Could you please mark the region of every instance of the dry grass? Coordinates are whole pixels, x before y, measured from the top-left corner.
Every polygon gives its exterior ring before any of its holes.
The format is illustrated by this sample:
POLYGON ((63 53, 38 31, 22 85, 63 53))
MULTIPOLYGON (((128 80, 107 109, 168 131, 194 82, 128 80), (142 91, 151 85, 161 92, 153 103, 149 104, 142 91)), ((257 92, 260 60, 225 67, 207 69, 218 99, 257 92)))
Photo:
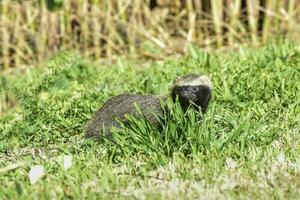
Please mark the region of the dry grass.
POLYGON ((300 6, 296 0, 203 0, 199 1, 193 0, 158 0, 155 8, 150 7, 150 1, 132 0, 112 0, 108 1, 100 0, 76 0, 64 1, 63 9, 56 12, 48 12, 44 1, 22 1, 18 3, 14 1, 0 1, 0 18, 0 71, 45 58, 60 49, 76 49, 85 55, 96 59, 106 57, 112 59, 116 55, 137 55, 156 59, 166 55, 178 53, 185 53, 189 44, 194 42, 198 46, 206 48, 237 45, 241 43, 256 44, 264 43, 272 36, 283 35, 290 38, 297 37, 300 25, 299 20, 300 6))

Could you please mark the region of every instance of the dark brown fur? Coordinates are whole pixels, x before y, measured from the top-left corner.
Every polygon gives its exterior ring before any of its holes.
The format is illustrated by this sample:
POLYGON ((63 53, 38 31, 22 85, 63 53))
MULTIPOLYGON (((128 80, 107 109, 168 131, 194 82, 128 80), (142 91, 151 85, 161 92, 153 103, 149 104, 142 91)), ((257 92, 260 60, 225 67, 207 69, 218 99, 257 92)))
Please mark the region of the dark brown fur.
MULTIPOLYGON (((125 123, 127 120, 125 116, 126 114, 133 115, 137 114, 136 105, 140 107, 142 113, 148 120, 151 124, 158 127, 159 123, 156 117, 164 115, 164 110, 161 105, 162 101, 166 101, 169 96, 142 95, 136 94, 122 94, 111 98, 105 102, 103 106, 96 112, 94 117, 88 122, 86 132, 86 137, 97 137, 101 140, 103 135, 111 137, 111 127, 121 128, 119 121, 125 123)), ((197 109, 201 108, 202 112, 205 112, 211 97, 211 84, 208 77, 202 77, 194 74, 190 74, 178 78, 174 81, 170 96, 174 101, 178 98, 180 104, 184 112, 193 101, 193 106, 197 109), (195 85, 195 80, 199 80, 199 85, 195 85)))
POLYGON ((161 100, 167 99, 165 97, 161 97, 153 95, 126 94, 123 94, 113 97, 106 101, 102 107, 95 113, 95 115, 88 124, 86 134, 87 137, 96 137, 101 136, 101 133, 110 136, 110 129, 113 127, 120 128, 120 123, 117 121, 126 122, 125 114, 137 114, 135 103, 139 106, 142 112, 147 118, 152 125, 158 125, 158 122, 153 114, 154 113, 158 115, 162 114, 163 110, 161 107, 161 100))

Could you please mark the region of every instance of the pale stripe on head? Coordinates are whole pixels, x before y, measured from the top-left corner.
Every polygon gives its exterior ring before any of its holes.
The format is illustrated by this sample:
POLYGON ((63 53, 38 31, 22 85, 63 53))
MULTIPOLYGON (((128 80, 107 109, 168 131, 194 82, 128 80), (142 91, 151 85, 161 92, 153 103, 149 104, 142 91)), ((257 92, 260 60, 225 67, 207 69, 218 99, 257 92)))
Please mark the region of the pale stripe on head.
POLYGON ((173 86, 198 86, 202 85, 207 86, 210 88, 212 88, 212 84, 210 79, 209 77, 204 75, 200 76, 195 74, 190 74, 176 78, 173 84, 173 86))

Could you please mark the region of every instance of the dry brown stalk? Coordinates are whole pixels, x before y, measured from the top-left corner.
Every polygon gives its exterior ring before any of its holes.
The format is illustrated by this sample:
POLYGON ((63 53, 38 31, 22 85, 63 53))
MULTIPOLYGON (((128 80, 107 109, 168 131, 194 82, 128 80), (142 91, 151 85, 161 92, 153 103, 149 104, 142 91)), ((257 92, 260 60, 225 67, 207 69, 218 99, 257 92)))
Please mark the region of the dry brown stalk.
POLYGON ((108 1, 100 0, 75 0, 65 1, 62 10, 52 13, 47 10, 44 0, 37 1, 0 1, 0 71, 5 70, 10 67, 15 67, 35 61, 39 61, 51 55, 61 49, 70 49, 79 51, 86 56, 96 59, 105 58, 109 59, 119 55, 133 55, 142 57, 153 54, 152 50, 158 48, 158 52, 166 55, 180 53, 186 53, 188 45, 192 43, 204 48, 212 48, 226 46, 235 46, 240 43, 255 44, 266 41, 272 36, 285 35, 291 38, 299 38, 299 26, 300 4, 295 0, 265 0, 263 5, 261 0, 157 0, 155 7, 150 7, 149 0, 112 0, 108 1))

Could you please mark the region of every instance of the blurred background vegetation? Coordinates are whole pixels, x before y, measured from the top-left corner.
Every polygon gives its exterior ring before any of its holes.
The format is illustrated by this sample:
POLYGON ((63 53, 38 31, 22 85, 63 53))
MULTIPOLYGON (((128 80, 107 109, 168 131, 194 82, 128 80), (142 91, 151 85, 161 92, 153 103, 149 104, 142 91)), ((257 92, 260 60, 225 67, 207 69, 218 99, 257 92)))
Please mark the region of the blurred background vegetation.
POLYGON ((67 0, 0 0, 0 71, 41 60, 59 50, 64 49, 78 50, 84 55, 95 59, 104 58, 113 59, 117 56, 126 55, 155 59, 160 59, 166 55, 170 55, 186 53, 189 44, 194 44, 199 47, 210 49, 225 47, 233 47, 241 44, 258 45, 266 42, 271 38, 287 37, 291 40, 297 39, 300 31, 300 5, 298 0, 67 0))
POLYGON ((235 48, 242 44, 258 46, 272 40, 287 39, 293 41, 299 40, 300 24, 300 5, 298 0, 0 0, 0 73, 1 77, 0 84, 0 113, 15 105, 5 91, 9 84, 5 78, 5 73, 27 68, 29 64, 40 62, 60 50, 68 50, 77 51, 84 56, 95 60, 104 59, 114 60, 120 56, 137 58, 141 60, 158 60, 170 55, 181 55, 188 52, 188 48, 191 44, 207 50, 235 48))

